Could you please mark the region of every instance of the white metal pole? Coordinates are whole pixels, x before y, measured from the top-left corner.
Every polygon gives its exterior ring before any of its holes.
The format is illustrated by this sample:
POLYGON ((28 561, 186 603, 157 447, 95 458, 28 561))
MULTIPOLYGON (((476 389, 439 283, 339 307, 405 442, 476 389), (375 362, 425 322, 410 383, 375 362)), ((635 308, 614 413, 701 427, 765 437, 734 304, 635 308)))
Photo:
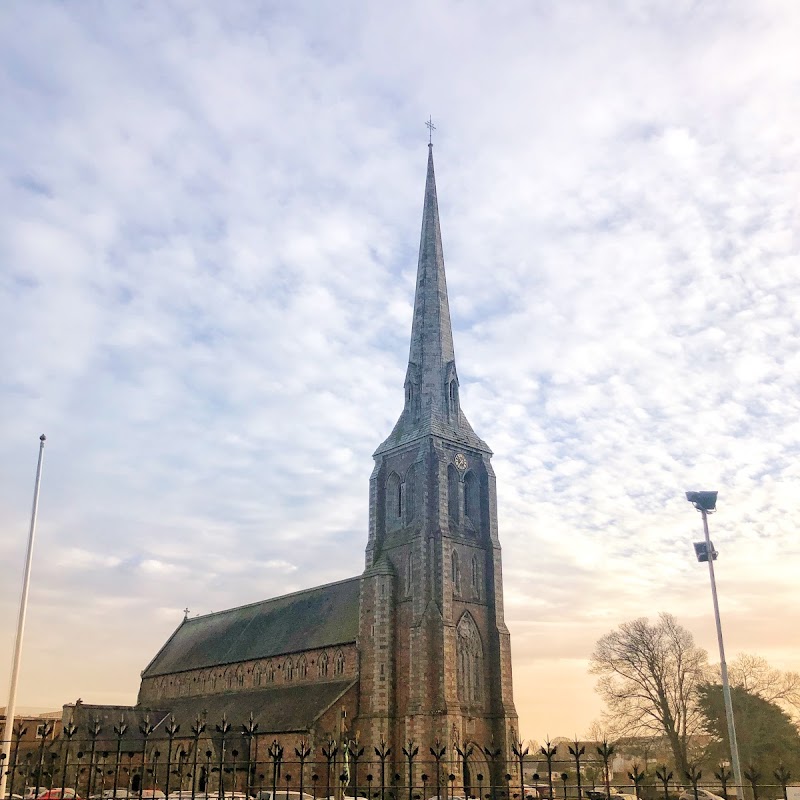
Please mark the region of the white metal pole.
POLYGON ((741 770, 730 689, 725 654, 713 563, 713 549, 710 540, 706 509, 701 509, 702 515, 712 594, 721 665, 721 675, 731 753, 731 760, 737 792, 737 800, 744 800, 744 787, 741 770))
POLYGON ((6 786, 13 733, 14 720, 16 708, 16 695, 29 590, 35 530, 36 526, 40 485, 43 459, 43 452, 46 438, 43 433, 40 437, 40 442, 28 542, 15 645, 8 702, 6 709, 6 720, 2 743, 2 753, 3 757, 0 761, 0 798, 6 798, 6 786))

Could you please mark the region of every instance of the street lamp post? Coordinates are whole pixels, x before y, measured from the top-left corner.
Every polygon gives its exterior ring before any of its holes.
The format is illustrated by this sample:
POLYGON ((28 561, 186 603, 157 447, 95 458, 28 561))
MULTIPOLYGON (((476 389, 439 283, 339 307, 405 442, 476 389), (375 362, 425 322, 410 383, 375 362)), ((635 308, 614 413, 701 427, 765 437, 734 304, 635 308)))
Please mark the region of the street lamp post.
POLYGON ((696 555, 699 562, 706 561, 708 564, 720 658, 722 683, 731 753, 731 759, 738 800, 744 800, 744 787, 739 757, 732 703, 723 639, 713 563, 718 554, 714 549, 710 539, 707 517, 716 510, 717 491, 687 491, 686 498, 702 515, 704 534, 704 542, 694 544, 696 555))

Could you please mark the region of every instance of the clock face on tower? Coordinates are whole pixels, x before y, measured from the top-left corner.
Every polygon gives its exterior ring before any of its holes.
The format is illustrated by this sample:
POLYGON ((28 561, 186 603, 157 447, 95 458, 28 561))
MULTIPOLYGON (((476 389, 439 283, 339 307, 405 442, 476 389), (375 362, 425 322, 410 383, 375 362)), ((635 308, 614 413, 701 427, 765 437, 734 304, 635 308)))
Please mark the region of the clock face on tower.
POLYGON ((466 457, 463 454, 459 453, 455 455, 453 461, 454 465, 461 471, 465 470, 468 464, 466 457))

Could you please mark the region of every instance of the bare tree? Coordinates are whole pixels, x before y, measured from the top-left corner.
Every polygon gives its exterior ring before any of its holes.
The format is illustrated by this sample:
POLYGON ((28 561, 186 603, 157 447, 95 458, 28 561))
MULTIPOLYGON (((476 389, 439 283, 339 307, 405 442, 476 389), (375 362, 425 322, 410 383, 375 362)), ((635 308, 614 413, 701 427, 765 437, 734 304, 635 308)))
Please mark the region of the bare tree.
POLYGON ((606 702, 609 720, 614 727, 635 733, 660 734, 666 736, 679 773, 683 776, 689 765, 688 749, 691 737, 702 730, 702 718, 697 706, 697 686, 707 679, 709 670, 706 651, 696 646, 691 633, 679 625, 671 614, 662 613, 653 625, 645 617, 624 623, 598 640, 590 662, 590 672, 599 676, 597 690, 606 702))
POLYGON ((743 653, 738 655, 728 666, 729 677, 731 684, 772 703, 777 704, 796 716, 800 710, 800 674, 796 672, 784 672, 773 667, 761 656, 743 653))

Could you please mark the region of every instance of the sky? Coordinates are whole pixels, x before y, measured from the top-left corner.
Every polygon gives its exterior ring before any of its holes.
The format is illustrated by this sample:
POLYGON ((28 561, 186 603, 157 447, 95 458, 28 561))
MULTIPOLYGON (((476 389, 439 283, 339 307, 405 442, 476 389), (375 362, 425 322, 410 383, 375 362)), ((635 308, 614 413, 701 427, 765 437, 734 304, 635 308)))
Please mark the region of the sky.
POLYGON ((702 538, 701 518, 683 498, 686 489, 719 489, 718 511, 710 520, 727 653, 758 653, 779 669, 800 669, 800 543, 796 534, 800 444, 800 58, 800 5, 793 2, 645 2, 226 2, 12 2, 0 11, 0 170, 0 703, 6 699, 40 433, 47 434, 32 585, 18 698, 19 705, 58 709, 65 702, 133 703, 140 672, 189 610, 201 614, 357 575, 363 568, 371 455, 402 411, 428 142, 425 120, 432 116, 438 192, 462 409, 495 453, 507 623, 511 633, 515 697, 523 737, 584 735, 603 709, 586 666, 597 639, 627 620, 669 611, 717 658, 708 569, 695 561, 692 542, 702 538))

